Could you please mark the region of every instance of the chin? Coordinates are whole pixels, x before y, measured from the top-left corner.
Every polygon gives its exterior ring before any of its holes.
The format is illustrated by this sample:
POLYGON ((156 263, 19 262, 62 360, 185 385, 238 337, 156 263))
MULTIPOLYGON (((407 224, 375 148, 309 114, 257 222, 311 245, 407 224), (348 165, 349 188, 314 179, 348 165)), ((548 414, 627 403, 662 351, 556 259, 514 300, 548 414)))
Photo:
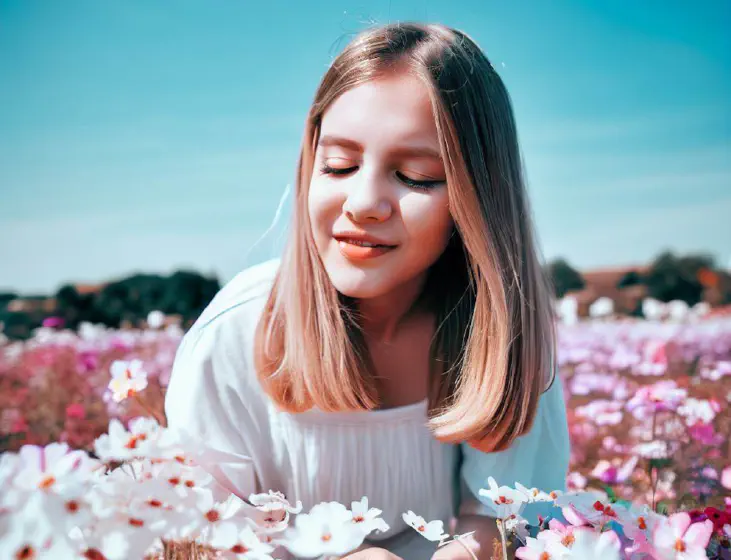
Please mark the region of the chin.
POLYGON ((331 282, 337 291, 346 296, 358 299, 366 299, 376 297, 388 293, 389 289, 384 277, 384 271, 376 269, 368 270, 359 269, 351 263, 338 260, 332 260, 325 265, 325 269, 331 282))
POLYGON ((360 274, 349 271, 338 271, 333 274, 329 274, 331 282, 338 292, 346 296, 357 299, 367 299, 377 297, 386 293, 389 291, 380 278, 381 282, 375 282, 369 278, 369 274, 360 274))

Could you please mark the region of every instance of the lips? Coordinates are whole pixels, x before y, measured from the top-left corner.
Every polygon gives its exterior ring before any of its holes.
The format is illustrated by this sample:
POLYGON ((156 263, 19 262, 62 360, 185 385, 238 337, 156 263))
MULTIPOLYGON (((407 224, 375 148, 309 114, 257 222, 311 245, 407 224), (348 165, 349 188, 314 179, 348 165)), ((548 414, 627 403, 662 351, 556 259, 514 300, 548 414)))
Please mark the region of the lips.
POLYGON ((352 243, 356 244, 361 243, 367 243, 379 247, 392 248, 397 246, 377 237, 361 232, 344 232, 333 236, 337 241, 342 241, 348 243, 352 243))

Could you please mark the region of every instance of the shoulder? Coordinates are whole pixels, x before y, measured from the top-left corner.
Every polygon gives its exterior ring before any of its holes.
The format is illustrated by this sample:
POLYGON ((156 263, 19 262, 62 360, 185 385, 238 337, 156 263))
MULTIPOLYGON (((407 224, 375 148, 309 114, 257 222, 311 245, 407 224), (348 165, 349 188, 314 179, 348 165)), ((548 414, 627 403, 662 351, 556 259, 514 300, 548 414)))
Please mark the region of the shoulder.
POLYGON ((241 271, 221 288, 194 323, 189 332, 197 332, 210 328, 214 329, 233 317, 242 315, 256 307, 254 303, 258 300, 262 300, 268 295, 279 267, 280 259, 276 258, 246 268, 241 271))
POLYGON ((194 379, 204 378, 210 383, 226 385, 251 384, 246 372, 251 370, 254 332, 279 266, 279 259, 273 259, 244 269, 221 288, 182 339, 176 354, 170 383, 171 387, 186 381, 192 383, 194 379))
POLYGON ((483 482, 486 477, 485 472, 493 471, 496 479, 502 476, 509 484, 516 480, 527 485, 533 480, 533 486, 537 486, 535 478, 543 480, 543 475, 549 478, 551 489, 559 488, 558 484, 563 482, 568 467, 570 448, 566 409, 561 378, 557 377, 549 389, 540 396, 537 415, 529 432, 516 438, 510 447, 502 451, 486 453, 476 449, 466 443, 461 445, 465 460, 465 473, 471 477, 471 482, 476 485, 483 482), (540 476, 535 471, 539 462, 543 465, 538 470, 544 473, 540 476))

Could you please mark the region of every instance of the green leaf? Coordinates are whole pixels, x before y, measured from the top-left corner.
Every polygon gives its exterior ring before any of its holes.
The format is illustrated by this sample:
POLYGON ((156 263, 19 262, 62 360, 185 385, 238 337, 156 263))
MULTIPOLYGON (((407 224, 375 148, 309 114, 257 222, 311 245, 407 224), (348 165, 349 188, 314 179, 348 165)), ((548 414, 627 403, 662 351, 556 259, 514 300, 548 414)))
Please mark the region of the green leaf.
POLYGON ((673 462, 671 458, 650 458, 649 463, 651 468, 662 469, 671 466, 673 462))

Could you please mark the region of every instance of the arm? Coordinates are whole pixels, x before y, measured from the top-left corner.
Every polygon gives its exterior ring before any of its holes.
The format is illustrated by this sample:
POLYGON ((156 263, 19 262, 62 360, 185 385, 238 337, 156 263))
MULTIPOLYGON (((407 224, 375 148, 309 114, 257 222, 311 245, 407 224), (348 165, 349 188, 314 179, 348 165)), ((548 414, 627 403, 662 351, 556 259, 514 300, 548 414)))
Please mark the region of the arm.
MULTIPOLYGON (((563 392, 560 379, 556 379, 553 385, 540 399, 538 415, 530 432, 519 437, 507 450, 485 454, 463 443, 464 462, 461 466, 462 497, 458 519, 457 535, 476 530, 470 541, 478 560, 502 559, 502 549, 493 554, 493 539, 500 541, 500 535, 492 512, 478 498, 480 488, 485 487, 488 476, 493 476, 499 483, 511 486, 517 481, 530 488, 535 487, 548 491, 565 489, 565 479, 568 468, 570 449, 563 392), (550 458, 550 460, 541 462, 541 458, 550 458)), ((440 548, 433 557, 434 560, 469 560, 474 558, 458 541, 440 548)), ((554 513, 552 504, 527 504, 522 514, 530 524, 535 524, 538 516, 554 513)), ((514 558, 516 546, 508 549, 508 558, 514 558)))
POLYGON ((372 545, 365 544, 360 547, 346 556, 340 558, 339 560, 403 560, 403 559, 382 548, 372 546, 372 545))
POLYGON ((195 460, 207 471, 229 492, 243 497, 256 490, 256 470, 245 441, 242 436, 242 426, 247 418, 242 418, 233 411, 241 409, 234 400, 237 393, 229 388, 229 379, 235 375, 228 358, 230 354, 220 347, 220 337, 216 331, 207 329, 191 329, 183 338, 176 354, 164 404, 168 427, 171 431, 177 433, 186 441, 195 460))

